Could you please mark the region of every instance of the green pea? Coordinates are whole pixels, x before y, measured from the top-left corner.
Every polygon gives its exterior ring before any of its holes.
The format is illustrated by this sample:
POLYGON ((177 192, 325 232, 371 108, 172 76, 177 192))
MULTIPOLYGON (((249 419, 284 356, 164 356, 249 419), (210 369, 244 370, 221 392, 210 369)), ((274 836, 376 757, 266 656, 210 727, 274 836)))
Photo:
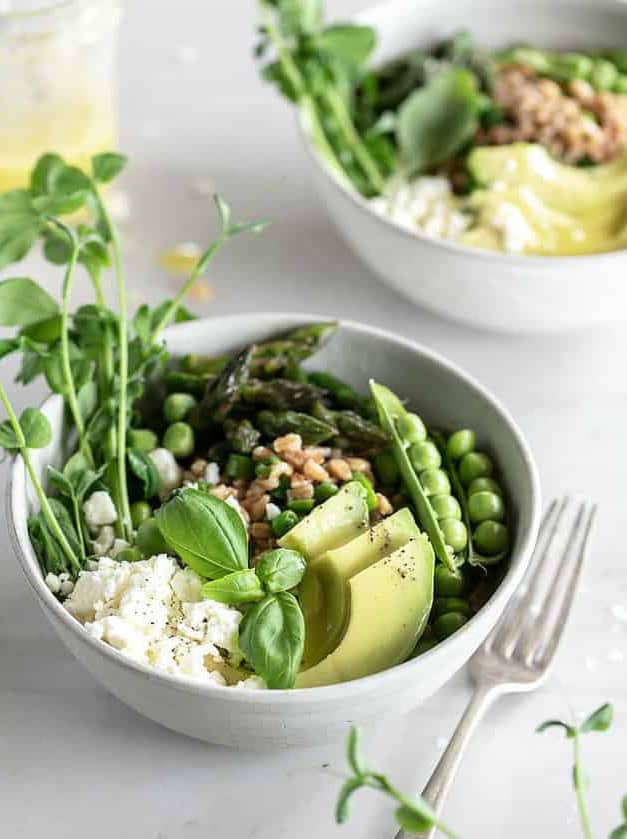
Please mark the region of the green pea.
POLYGON ((588 79, 592 72, 595 64, 594 60, 588 56, 580 53, 563 53, 557 55, 555 60, 569 75, 571 79, 588 79))
POLYGON ((294 499, 288 503, 288 509, 296 513, 300 516, 303 516, 309 513, 313 508, 315 503, 313 498, 302 498, 300 499, 294 499))
POLYGON ((453 571, 444 565, 440 564, 435 568, 435 589, 438 597, 460 597, 467 589, 467 578, 461 570, 453 571))
POLYGON ((188 423, 182 422, 176 422, 168 426, 163 437, 163 446, 171 452, 175 457, 184 458, 189 456, 193 453, 195 445, 194 431, 188 423))
POLYGON ((316 502, 320 503, 335 495, 339 491, 339 487, 337 485, 330 482, 324 482, 317 485, 314 490, 314 498, 316 502))
POLYGON ((462 459, 459 466, 459 476, 464 486, 468 486, 475 479, 481 477, 491 477, 493 470, 493 465, 491 460, 488 455, 478 452, 473 451, 466 454, 462 459))
POLYGON ((433 442, 428 440, 412 444, 408 452, 413 468, 419 473, 430 468, 439 468, 441 465, 441 457, 437 448, 433 442))
POLYGON ((604 59, 598 59, 594 62, 594 66, 590 75, 590 82, 595 89, 603 91, 611 90, 616 81, 619 76, 619 71, 613 63, 604 59))
POLYGON ((145 521, 152 517, 152 507, 145 501, 137 501, 132 504, 130 509, 132 525, 136 529, 145 521))
POLYGON ((187 393, 171 393, 166 398, 164 405, 164 416, 168 423, 174 423, 186 419, 189 413, 197 404, 195 397, 187 393))
POLYGON ((136 545, 139 549, 142 555, 147 558, 159 554, 168 553, 168 547, 154 518, 149 518, 140 524, 136 536, 136 545))
POLYGON ((462 429, 452 434, 447 441, 446 447, 448 456, 453 460, 459 460, 465 455, 474 450, 476 442, 476 437, 474 431, 466 429, 462 429))
POLYGON ((374 464, 375 470, 381 483, 386 486, 393 486, 399 480, 399 469, 394 455, 389 451, 383 451, 375 457, 374 464))
POLYGON ((422 637, 417 643, 412 654, 412 658, 420 655, 426 652, 434 647, 438 645, 438 639, 434 637, 422 637))
POLYGON ((447 519, 456 519, 461 520, 462 516, 462 512, 459 503, 455 497, 449 494, 444 494, 431 496, 429 500, 432 508, 435 513, 438 520, 447 519))
POLYGON ((156 433, 149 429, 132 429, 128 431, 127 440, 129 447, 140 449, 145 452, 150 452, 157 448, 159 443, 158 437, 156 433))
POLYGON ((378 508, 378 502, 374 488, 371 482, 363 473, 357 472, 352 473, 353 480, 361 484, 363 488, 368 509, 371 512, 378 508))
POLYGON ((456 519, 444 519, 439 523, 446 544, 452 548, 455 553, 459 552, 465 548, 467 544, 468 536, 465 525, 460 521, 456 519))
POLYGON ((140 550, 136 547, 126 547, 116 555, 115 560, 121 562, 135 562, 139 561, 143 558, 140 550))
POLYGON ((468 487, 466 492, 469 499, 475 493, 486 491, 495 493, 502 496, 502 489, 498 483, 493 478, 485 477, 481 477, 473 480, 468 487))
POLYGON ((469 602, 459 597, 442 597, 435 600, 432 611, 432 617, 437 618, 441 615, 456 612, 464 615, 468 618, 472 616, 472 611, 469 602))
POLYGON ((613 91, 620 94, 624 94, 627 93, 627 75, 621 74, 616 80, 613 86, 613 91))
POLYGON ((256 478, 264 479, 268 477, 271 471, 271 465, 263 462, 259 462, 255 464, 254 470, 256 478))
POLYGON ((439 616, 433 625, 433 631, 438 640, 444 640, 459 630, 468 620, 467 616, 458 612, 450 612, 439 616))
POLYGON ((274 535, 278 538, 282 537, 298 523, 299 519, 297 513, 292 510, 285 510, 272 520, 271 525, 274 535))
POLYGON ((291 484, 290 477, 286 475, 281 475, 279 479, 279 486, 274 490, 270 491, 270 495, 276 500, 281 502, 285 501, 287 494, 288 488, 289 490, 291 484))
POLYGON ((505 516, 505 508, 501 496, 495 493, 485 491, 473 494, 468 500, 468 512, 470 520, 474 523, 478 523, 489 520, 496 521, 502 521, 505 516))
POLYGON ((420 417, 414 413, 407 413, 398 420, 397 425, 397 430, 401 438, 405 441, 411 444, 418 443, 425 441, 427 437, 427 432, 424 424, 420 417))
POLYGON ((228 458, 224 472, 226 478, 232 481, 239 480, 249 480, 253 474, 253 462, 251 458, 247 456, 235 453, 231 453, 228 458))
POLYGON ((441 469, 435 468, 430 468, 420 473, 419 478, 424 491, 429 496, 445 496, 450 495, 451 487, 447 473, 441 469))
POLYGON ((473 536, 475 547, 481 553, 487 556, 494 556, 504 551, 507 547, 509 540, 509 535, 507 527, 499 522, 491 521, 483 521, 475 530, 473 536))

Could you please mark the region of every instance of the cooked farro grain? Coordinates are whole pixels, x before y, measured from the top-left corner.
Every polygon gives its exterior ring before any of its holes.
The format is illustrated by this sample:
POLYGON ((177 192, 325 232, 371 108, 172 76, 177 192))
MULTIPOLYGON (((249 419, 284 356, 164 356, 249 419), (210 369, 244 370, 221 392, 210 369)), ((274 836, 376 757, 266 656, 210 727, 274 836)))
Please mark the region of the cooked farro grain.
POLYGON ((333 457, 326 465, 328 472, 334 477, 343 481, 350 481, 352 477, 352 472, 349 463, 344 458, 333 457))
POLYGON ((390 515, 393 511, 393 507, 391 503, 385 495, 381 493, 377 492, 376 494, 377 502, 377 509, 379 513, 383 516, 390 515))
POLYGON ((329 480, 329 474, 323 466, 316 462, 313 458, 309 458, 304 464, 303 471, 304 476, 310 480, 316 482, 321 483, 329 480))

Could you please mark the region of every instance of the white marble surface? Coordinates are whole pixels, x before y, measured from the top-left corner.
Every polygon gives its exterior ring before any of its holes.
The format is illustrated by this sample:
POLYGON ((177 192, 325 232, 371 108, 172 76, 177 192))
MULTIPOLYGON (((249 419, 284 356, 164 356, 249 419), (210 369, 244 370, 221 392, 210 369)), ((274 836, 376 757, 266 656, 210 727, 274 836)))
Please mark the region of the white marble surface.
MULTIPOLYGON (((250 56, 254 18, 250 0, 154 0, 150 4, 134 0, 122 34, 121 145, 133 158, 126 180, 133 211, 126 228, 128 271, 133 292, 152 300, 171 291, 174 282, 155 266, 158 249, 185 240, 206 241, 216 227, 210 203, 193 190, 197 179, 211 179, 242 216, 269 216, 274 224, 262 237, 239 242, 220 255, 212 275, 216 299, 199 308, 209 313, 272 308, 322 312, 376 323, 436 348, 470 370, 500 396, 519 419, 538 458, 546 499, 567 489, 592 494, 602 507, 585 585, 548 686, 535 695, 503 700, 478 731, 447 805, 446 818, 464 836, 485 839, 578 836, 570 784, 570 744, 556 735, 534 736, 533 729, 543 718, 590 710, 608 698, 616 704, 614 734, 590 735, 584 746, 592 778, 591 800, 598 837, 618 822, 618 801, 627 790, 627 625, 615 618, 627 609, 627 579, 624 538, 627 465, 627 394, 624 365, 627 348, 625 329, 554 338, 507 338, 461 329, 417 311, 370 276, 340 242, 303 175, 303 159, 289 110, 258 80, 250 56)), ((234 753, 180 737, 141 718, 114 699, 77 664, 54 637, 21 578, 2 527, 0 574, 0 833, 7 837, 62 839, 80 835, 103 839, 114 835, 139 839, 262 839, 336 837, 347 839, 384 839, 393 835, 390 806, 372 795, 357 797, 350 825, 338 829, 333 825, 333 806, 345 763, 340 745, 274 756, 234 753)), ((469 693, 462 673, 433 699, 407 717, 385 722, 367 737, 367 750, 405 789, 421 788, 469 693)), ((328 0, 337 15, 359 8, 359 0, 328 0)), ((36 263, 39 278, 52 289, 58 276, 36 263)), ((11 390, 19 406, 41 395, 11 390)), ((5 364, 1 379, 7 381, 12 370, 5 364)))

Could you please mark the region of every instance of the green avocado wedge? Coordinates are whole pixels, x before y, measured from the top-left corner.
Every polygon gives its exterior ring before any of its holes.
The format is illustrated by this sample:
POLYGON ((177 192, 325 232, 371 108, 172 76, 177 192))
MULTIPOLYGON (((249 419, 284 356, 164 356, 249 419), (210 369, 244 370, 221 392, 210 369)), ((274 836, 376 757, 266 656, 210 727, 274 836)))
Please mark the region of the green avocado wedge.
POLYGON ((365 531, 369 525, 369 513, 363 487, 358 481, 352 481, 343 486, 340 491, 312 511, 278 541, 281 547, 299 551, 309 561, 332 549, 336 548, 350 541, 365 531))
POLYGON ((404 545, 412 538, 417 538, 420 533, 412 514, 407 508, 403 508, 341 547, 326 552, 309 563, 300 588, 300 600, 306 624, 306 636, 303 667, 311 667, 323 659, 336 647, 347 624, 350 608, 349 579, 404 545))
POLYGON ((434 554, 430 542, 421 534, 348 580, 350 612, 345 632, 336 649, 314 666, 297 675, 296 688, 302 688, 329 685, 364 677, 394 666, 404 661, 412 652, 425 627, 433 601, 434 554))

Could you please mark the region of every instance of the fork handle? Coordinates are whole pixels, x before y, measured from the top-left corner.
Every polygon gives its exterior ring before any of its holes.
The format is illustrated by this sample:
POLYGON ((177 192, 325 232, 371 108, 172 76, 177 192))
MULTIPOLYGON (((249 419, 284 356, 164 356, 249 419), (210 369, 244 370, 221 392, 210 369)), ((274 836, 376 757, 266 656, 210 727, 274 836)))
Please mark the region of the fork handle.
MULTIPOLYGON (((463 754, 473 732, 486 711, 496 698, 503 693, 502 685, 488 684, 477 687, 460 720, 445 751, 444 751, 423 791, 422 796, 435 812, 439 816, 447 794, 460 763, 463 754)), ((428 833, 420 834, 425 839, 432 839, 435 835, 437 830, 434 826, 428 833)), ((396 839, 410 839, 410 835, 401 829, 396 835, 396 839)))

